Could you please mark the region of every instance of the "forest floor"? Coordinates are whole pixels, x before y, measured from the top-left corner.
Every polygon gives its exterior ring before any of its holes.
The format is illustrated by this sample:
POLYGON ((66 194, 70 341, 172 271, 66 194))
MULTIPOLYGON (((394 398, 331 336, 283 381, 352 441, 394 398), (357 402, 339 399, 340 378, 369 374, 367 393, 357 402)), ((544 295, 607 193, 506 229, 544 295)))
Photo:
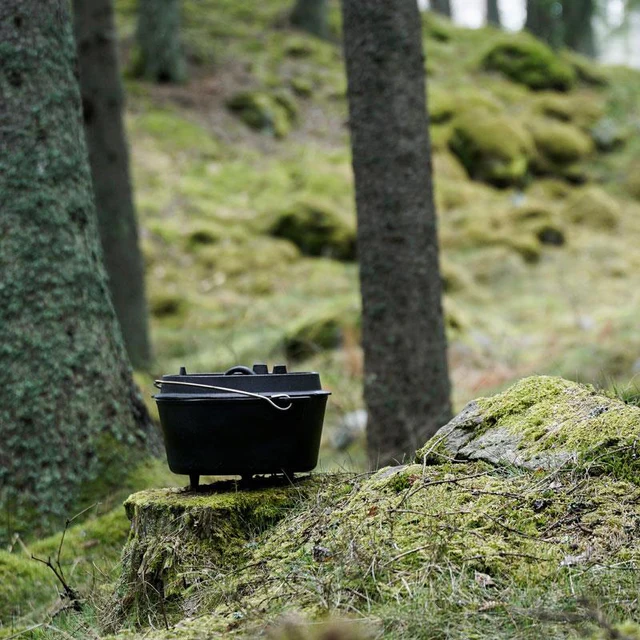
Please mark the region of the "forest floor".
MULTIPOLYGON (((189 81, 181 86, 155 86, 126 76, 127 122, 156 357, 153 371, 136 374, 153 411, 152 379, 185 366, 191 371, 223 370, 235 364, 287 362, 292 369, 321 371, 324 386, 332 391, 321 456, 320 470, 366 470, 362 436, 341 452, 332 443, 343 415, 363 407, 357 269, 353 253, 355 213, 347 123, 346 82, 338 39, 340 16, 333 5, 331 23, 337 42, 323 42, 286 28, 290 0, 184 0, 184 39, 189 61, 189 81)), ((638 328, 640 253, 640 74, 623 68, 604 68, 561 54, 552 60, 567 65, 580 76, 569 91, 536 91, 482 65, 487 52, 506 40, 526 46, 530 39, 521 35, 507 36, 493 29, 466 30, 425 15, 424 28, 435 181, 451 372, 456 410, 474 397, 495 393, 527 374, 552 374, 606 388, 631 388, 640 369, 640 334, 638 328), (485 136, 464 130, 470 120, 485 136)), ((129 486, 107 500, 84 525, 70 529, 63 548, 63 564, 80 589, 99 602, 116 576, 128 525, 122 509, 113 509, 129 490, 183 482, 153 462, 134 473, 129 486)), ((0 551, 0 579, 8 585, 6 603, 0 588, 0 637, 11 637, 30 624, 58 625, 50 607, 57 582, 46 566, 28 560, 30 554, 56 558, 60 534, 42 541, 15 540, 8 552, 0 551)), ((135 29, 135 1, 116 0, 123 69, 129 68, 135 29)), ((91 615, 53 630, 44 625, 30 633, 38 637, 98 637, 98 625, 91 615)))

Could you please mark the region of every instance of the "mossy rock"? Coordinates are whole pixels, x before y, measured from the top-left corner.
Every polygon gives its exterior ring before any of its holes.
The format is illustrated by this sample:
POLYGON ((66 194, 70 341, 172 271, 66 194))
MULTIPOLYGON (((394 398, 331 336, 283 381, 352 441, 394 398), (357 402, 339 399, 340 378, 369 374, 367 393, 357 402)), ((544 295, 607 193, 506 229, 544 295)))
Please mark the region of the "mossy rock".
POLYGON ((567 167, 573 168, 588 157, 595 150, 591 138, 578 128, 568 123, 559 122, 548 118, 539 118, 529 123, 528 128, 531 133, 536 147, 537 153, 533 160, 532 165, 533 170, 539 174, 567 176, 572 177, 571 173, 567 174, 567 167))
POLYGON ((308 98, 312 96, 314 91, 314 85, 312 80, 307 77, 303 76, 297 76, 292 78, 290 82, 291 87, 294 93, 299 96, 304 98, 308 98))
POLYGON ((576 74, 573 68, 559 57, 547 46, 538 40, 520 34, 503 38, 489 49, 483 58, 482 64, 486 70, 497 71, 514 81, 535 90, 551 89, 561 91, 568 91, 575 84, 576 74))
POLYGON ((505 116, 483 113, 485 114, 466 114, 456 119, 453 126, 453 131, 449 144, 451 149, 465 167, 471 178, 487 182, 496 186, 503 187, 521 184, 527 174, 529 162, 533 154, 533 144, 529 133, 516 121, 505 116))
POLYGON ((272 135, 277 138, 282 138, 287 135, 296 119, 297 108, 293 99, 285 93, 279 92, 253 91, 244 91, 236 94, 227 101, 227 107, 241 119, 245 124, 258 131, 272 135))
POLYGON ((589 94, 569 95, 547 92, 535 98, 534 110, 546 117, 551 118, 567 123, 571 123, 584 130, 589 130, 604 116, 605 110, 602 98, 589 94))
POLYGON ((564 221, 600 230, 614 230, 617 226, 621 215, 619 203, 599 187, 590 186, 576 191, 567 200, 561 211, 561 216, 564 221))
POLYGON ((563 246, 566 242, 567 232, 555 208, 551 208, 543 203, 532 201, 513 208, 510 214, 510 223, 520 234, 524 232, 534 237, 540 244, 554 246, 563 246))
POLYGON ((440 266, 443 289, 445 294, 452 294, 467 291, 474 286, 474 282, 472 274, 467 271, 462 265, 443 259, 440 266))
POLYGON ((329 257, 341 260, 354 260, 356 255, 356 234, 355 221, 345 214, 339 212, 333 204, 319 200, 304 199, 295 202, 273 216, 273 220, 268 230, 271 235, 288 240, 297 246, 304 255, 329 257))
POLYGON ((592 387, 553 377, 540 376, 523 379, 501 394, 488 398, 482 398, 468 404, 463 411, 439 432, 434 439, 438 446, 427 445, 416 454, 419 461, 437 451, 460 460, 479 460, 502 465, 515 465, 521 468, 549 470, 558 469, 568 464, 594 476, 608 474, 617 479, 640 484, 640 460, 637 455, 637 443, 640 436, 640 408, 629 405, 620 400, 598 392, 592 387))
POLYGON ((337 348, 342 344, 343 332, 347 329, 359 333, 360 319, 359 308, 349 299, 331 305, 308 311, 292 322, 287 328, 281 346, 288 360, 299 361, 312 356, 319 352, 337 348))
POLYGON ((149 306, 151 314, 156 318, 165 320, 170 318, 177 319, 183 317, 187 311, 188 305, 186 300, 180 293, 167 291, 161 291, 154 288, 149 294, 149 306))
POLYGON ((625 182, 627 192, 635 199, 640 201, 640 162, 633 162, 628 170, 625 182))
POLYGON ((430 122, 433 124, 441 124, 450 120, 457 111, 457 102, 452 91, 443 89, 435 86, 428 90, 428 107, 430 122))
POLYGON ((425 11, 421 12, 423 33, 427 38, 432 39, 438 42, 446 43, 452 40, 455 28, 451 21, 442 16, 438 15, 432 11, 425 11))
POLYGON ((611 118, 604 117, 594 124, 590 131, 591 136, 598 150, 602 152, 611 152, 624 146, 630 133, 622 127, 611 118))
POLYGON ((575 73, 577 78, 581 83, 595 87, 606 87, 609 83, 609 79, 605 68, 599 65, 591 59, 570 50, 565 49, 560 52, 560 58, 572 67, 575 73))
POLYGON ((468 175, 464 167, 455 155, 446 150, 433 153, 432 159, 434 176, 438 180, 442 179, 454 181, 464 181, 468 180, 468 175))

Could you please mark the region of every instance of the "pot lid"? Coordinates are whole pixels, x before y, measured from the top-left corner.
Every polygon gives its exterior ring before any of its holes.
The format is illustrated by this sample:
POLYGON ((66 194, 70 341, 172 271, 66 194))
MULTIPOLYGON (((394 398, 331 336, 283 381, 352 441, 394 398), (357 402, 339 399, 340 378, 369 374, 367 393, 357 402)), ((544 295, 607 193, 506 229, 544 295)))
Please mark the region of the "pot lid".
POLYGON ((285 365, 276 365, 270 373, 266 364, 257 363, 251 368, 244 366, 235 366, 222 373, 189 374, 183 366, 178 374, 163 375, 161 379, 155 382, 161 393, 154 397, 159 400, 169 397, 184 397, 184 399, 197 397, 228 396, 238 390, 237 396, 255 394, 265 395, 278 394, 329 394, 322 390, 319 374, 315 372, 288 372, 285 365))

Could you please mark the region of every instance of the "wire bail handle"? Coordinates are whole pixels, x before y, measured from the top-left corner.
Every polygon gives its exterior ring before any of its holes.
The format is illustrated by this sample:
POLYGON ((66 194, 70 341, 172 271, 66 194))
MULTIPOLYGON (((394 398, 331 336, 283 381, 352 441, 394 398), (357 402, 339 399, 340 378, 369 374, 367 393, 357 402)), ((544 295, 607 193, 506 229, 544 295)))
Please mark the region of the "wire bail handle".
POLYGON ((292 404, 290 396, 286 394, 278 394, 271 397, 242 390, 234 389, 206 384, 166 380, 154 380, 154 386, 161 390, 162 385, 169 384, 188 386, 209 389, 226 392, 234 393, 264 400, 277 409, 281 411, 285 411, 291 408, 292 404), (276 404, 272 399, 288 399, 289 403, 287 406, 283 407, 276 404))

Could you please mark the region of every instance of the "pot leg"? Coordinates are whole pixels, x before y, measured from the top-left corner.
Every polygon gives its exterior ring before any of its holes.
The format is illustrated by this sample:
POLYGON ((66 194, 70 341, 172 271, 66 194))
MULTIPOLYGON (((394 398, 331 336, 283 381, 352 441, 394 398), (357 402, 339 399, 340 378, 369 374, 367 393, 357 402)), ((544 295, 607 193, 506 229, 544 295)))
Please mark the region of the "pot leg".
POLYGON ((199 487, 200 476, 197 474, 190 474, 190 490, 195 491, 197 491, 199 487))

